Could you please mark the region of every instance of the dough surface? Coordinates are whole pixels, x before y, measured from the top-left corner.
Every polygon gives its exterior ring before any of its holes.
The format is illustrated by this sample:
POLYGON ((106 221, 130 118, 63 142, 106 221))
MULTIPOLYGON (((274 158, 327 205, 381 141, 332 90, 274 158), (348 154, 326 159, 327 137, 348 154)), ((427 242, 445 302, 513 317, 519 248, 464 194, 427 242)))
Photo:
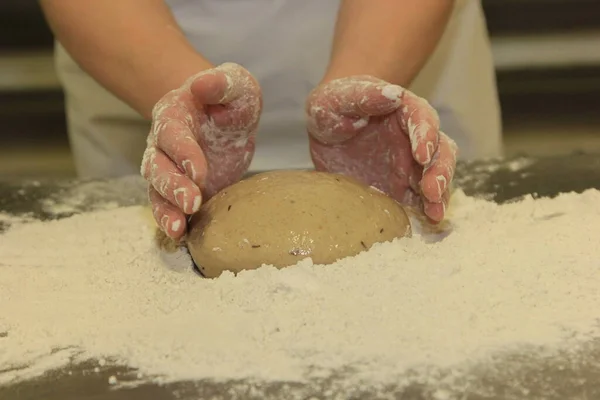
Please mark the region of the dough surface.
POLYGON ((282 170, 258 174, 237 183, 225 189, 206 202, 191 219, 187 245, 191 255, 202 274, 209 278, 217 277, 225 270, 236 273, 248 269, 256 269, 266 263, 280 268, 292 265, 309 256, 316 264, 330 264, 341 258, 355 255, 370 248, 374 243, 389 241, 412 234, 409 219, 402 206, 390 197, 351 178, 336 174, 312 171, 282 170))

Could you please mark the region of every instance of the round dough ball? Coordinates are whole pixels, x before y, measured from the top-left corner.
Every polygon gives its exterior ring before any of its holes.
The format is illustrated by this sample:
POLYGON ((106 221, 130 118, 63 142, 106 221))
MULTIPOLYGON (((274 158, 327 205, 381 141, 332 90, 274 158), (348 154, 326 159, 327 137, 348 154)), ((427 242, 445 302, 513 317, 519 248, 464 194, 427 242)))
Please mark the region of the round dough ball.
POLYGON ((295 264, 310 256, 315 264, 330 264, 341 258, 355 255, 370 248, 374 243, 388 241, 411 234, 409 218, 400 204, 387 195, 352 178, 336 174, 312 171, 282 170, 257 174, 228 187, 206 202, 191 219, 187 245, 193 259, 203 275, 210 278, 217 277, 225 270, 236 273, 242 270, 258 268, 265 264, 281 268, 295 264))

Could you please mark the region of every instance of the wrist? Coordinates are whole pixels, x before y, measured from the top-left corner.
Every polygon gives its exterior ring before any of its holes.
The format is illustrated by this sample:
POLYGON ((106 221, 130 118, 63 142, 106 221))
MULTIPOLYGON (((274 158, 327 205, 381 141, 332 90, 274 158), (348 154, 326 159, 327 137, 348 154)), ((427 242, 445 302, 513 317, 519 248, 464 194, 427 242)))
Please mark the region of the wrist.
POLYGON ((454 0, 380 0, 376 1, 362 0, 346 0, 341 3, 336 26, 331 58, 324 81, 350 76, 369 75, 403 87, 409 87, 433 52, 442 35, 453 9, 454 0))

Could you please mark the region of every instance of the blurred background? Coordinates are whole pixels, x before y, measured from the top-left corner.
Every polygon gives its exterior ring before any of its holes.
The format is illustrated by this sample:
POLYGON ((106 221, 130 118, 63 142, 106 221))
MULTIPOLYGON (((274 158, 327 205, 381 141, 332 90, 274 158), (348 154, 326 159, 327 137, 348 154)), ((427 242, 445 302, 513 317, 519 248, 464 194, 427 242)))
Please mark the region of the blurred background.
MULTIPOLYGON (((600 151, 600 0, 482 0, 492 38, 503 116, 505 149, 507 156, 522 154, 544 155, 561 154, 577 151, 600 151)), ((63 108, 63 97, 54 72, 52 54, 53 39, 35 0, 0 0, 0 177, 74 177, 74 169, 69 150, 63 108)))

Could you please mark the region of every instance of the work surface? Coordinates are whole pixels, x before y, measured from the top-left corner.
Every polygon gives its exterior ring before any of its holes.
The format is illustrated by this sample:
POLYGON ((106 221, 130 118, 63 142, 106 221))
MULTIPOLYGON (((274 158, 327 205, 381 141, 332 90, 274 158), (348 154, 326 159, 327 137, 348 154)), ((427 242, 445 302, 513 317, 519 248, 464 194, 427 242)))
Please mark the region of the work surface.
MULTIPOLYGON (((238 381, 224 383, 204 382, 183 382, 163 386, 148 384, 127 389, 114 390, 109 383, 110 376, 117 376, 121 383, 136 377, 136 372, 127 368, 111 366, 110 362, 98 368, 98 363, 92 360, 86 363, 69 367, 32 380, 0 388, 0 399, 91 399, 99 400, 134 399, 277 399, 295 398, 318 399, 337 398, 335 379, 330 377, 309 385, 281 382, 262 385, 260 391, 254 390, 257 384, 238 381)), ((461 399, 600 399, 600 343, 592 341, 576 351, 543 356, 528 350, 502 356, 476 368, 465 382, 461 399)), ((600 156, 574 155, 569 157, 541 159, 520 159, 459 165, 455 184, 469 195, 480 195, 500 203, 517 199, 525 195, 552 196, 562 192, 574 191, 579 192, 589 188, 600 188, 600 156)), ((91 184, 82 182, 0 182, 0 211, 16 216, 28 213, 40 219, 64 217, 91 209, 100 202, 114 201, 120 205, 133 205, 145 202, 145 186, 143 181, 135 176, 117 181, 94 182, 94 190, 74 208, 72 204, 60 211, 60 201, 67 201, 63 195, 74 187, 91 184), (54 205, 53 212, 49 212, 46 206, 50 200, 54 205)), ((392 385, 388 388, 389 398, 412 399, 454 399, 454 395, 446 397, 425 382, 417 382, 401 389, 392 385)), ((373 398, 368 387, 361 387, 339 398, 365 399, 373 398)), ((439 374, 452 374, 452 371, 440 371, 439 374)), ((0 332, 0 350, 4 333, 0 332)))

